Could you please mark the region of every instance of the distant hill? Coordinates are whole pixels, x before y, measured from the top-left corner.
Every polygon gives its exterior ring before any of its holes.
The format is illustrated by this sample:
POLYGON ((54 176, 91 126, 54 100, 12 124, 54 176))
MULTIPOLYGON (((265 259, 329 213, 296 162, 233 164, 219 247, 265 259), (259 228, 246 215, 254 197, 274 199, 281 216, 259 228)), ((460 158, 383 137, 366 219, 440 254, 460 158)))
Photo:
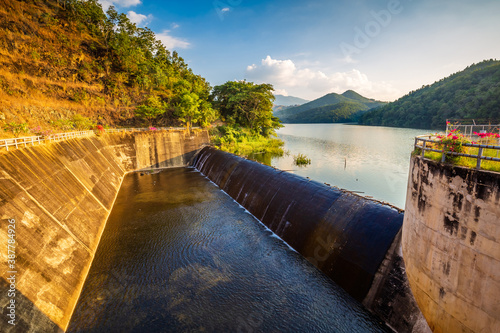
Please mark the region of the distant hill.
POLYGON ((308 102, 310 101, 304 99, 292 96, 276 95, 275 94, 275 98, 274 105, 281 106, 290 106, 301 105, 308 102))
POLYGON ((331 93, 308 103, 299 106, 287 108, 279 110, 275 110, 275 116, 279 117, 284 123, 324 123, 357 121, 357 117, 362 112, 385 104, 385 102, 378 101, 364 97, 350 89, 342 94, 331 93))
POLYGON ((286 118, 286 123, 327 123, 350 122, 357 121, 362 114, 368 110, 368 107, 362 103, 349 101, 345 102, 340 102, 336 104, 329 105, 311 109, 300 113, 292 115, 286 118))
POLYGON ((432 84, 411 92, 398 100, 375 110, 365 113, 359 120, 360 124, 416 128, 443 128, 446 124, 446 119, 464 119, 468 118, 483 119, 500 119, 500 61, 494 60, 488 60, 480 63, 471 65, 464 70, 432 84))

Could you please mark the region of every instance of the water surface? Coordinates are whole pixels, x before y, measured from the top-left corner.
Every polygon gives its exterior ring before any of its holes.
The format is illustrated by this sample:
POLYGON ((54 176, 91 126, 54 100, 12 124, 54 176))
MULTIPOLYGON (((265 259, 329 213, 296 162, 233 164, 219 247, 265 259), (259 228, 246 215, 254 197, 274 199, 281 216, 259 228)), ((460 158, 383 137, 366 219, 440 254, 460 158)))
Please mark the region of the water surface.
POLYGON ((410 129, 342 124, 286 124, 285 128, 278 129, 278 135, 285 143, 285 149, 291 154, 282 158, 272 158, 271 165, 283 170, 290 170, 299 175, 353 191, 359 191, 363 195, 371 196, 377 199, 391 203, 400 208, 404 208, 409 167, 410 155, 413 149, 414 140, 415 136, 431 133, 431 130, 410 129), (299 153, 307 155, 311 160, 311 165, 303 167, 298 167, 293 164, 293 156, 299 153))
POLYGON ((158 174, 141 176, 136 173, 126 176, 109 219, 69 328, 68 332, 378 332, 388 330, 356 301, 281 240, 205 177, 193 169, 181 168, 167 170, 158 174))

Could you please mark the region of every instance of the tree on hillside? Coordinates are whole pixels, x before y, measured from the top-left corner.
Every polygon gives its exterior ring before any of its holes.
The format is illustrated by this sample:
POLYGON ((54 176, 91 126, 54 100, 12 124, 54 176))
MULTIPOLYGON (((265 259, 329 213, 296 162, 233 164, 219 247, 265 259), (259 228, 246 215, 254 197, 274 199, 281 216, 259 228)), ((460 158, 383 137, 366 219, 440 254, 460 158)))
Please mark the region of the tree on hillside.
POLYGON ((137 107, 135 111, 135 115, 142 119, 146 119, 151 127, 153 124, 154 119, 166 112, 165 104, 161 101, 159 97, 154 95, 150 95, 142 104, 137 107))
POLYGON ((272 108, 274 99, 272 92, 274 90, 272 85, 268 84, 255 84, 251 82, 241 81, 229 81, 224 84, 215 87, 212 93, 213 103, 214 107, 218 110, 223 121, 232 126, 239 126, 250 129, 254 134, 258 134, 267 137, 276 129, 282 126, 278 118, 273 116, 272 108))

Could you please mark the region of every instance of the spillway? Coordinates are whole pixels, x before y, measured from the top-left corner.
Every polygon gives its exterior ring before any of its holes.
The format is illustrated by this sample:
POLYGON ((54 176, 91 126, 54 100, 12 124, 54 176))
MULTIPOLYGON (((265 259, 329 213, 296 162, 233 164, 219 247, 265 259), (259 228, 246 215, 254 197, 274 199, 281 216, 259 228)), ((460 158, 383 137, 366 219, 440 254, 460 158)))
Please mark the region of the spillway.
POLYGON ((137 173, 126 175, 111 214, 68 330, 72 332, 188 332, 196 331, 219 332, 380 332, 391 331, 359 303, 276 236, 243 208, 195 169, 177 168, 154 174, 141 176, 137 173))

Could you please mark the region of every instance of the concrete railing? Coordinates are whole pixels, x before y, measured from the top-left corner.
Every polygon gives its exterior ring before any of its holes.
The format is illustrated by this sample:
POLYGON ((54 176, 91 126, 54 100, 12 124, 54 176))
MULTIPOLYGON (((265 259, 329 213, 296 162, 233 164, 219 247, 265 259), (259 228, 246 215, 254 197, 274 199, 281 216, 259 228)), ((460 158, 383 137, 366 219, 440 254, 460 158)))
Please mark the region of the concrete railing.
MULTIPOLYGON (((85 131, 77 131, 53 134, 42 136, 36 136, 4 139, 0 140, 0 149, 4 148, 8 151, 10 147, 15 149, 23 147, 38 145, 47 142, 51 142, 65 140, 74 138, 79 137, 94 135, 96 131, 90 130, 85 131)), ((121 132, 148 131, 175 130, 184 130, 187 128, 181 127, 162 127, 153 129, 147 128, 129 128, 109 129, 105 129, 104 132, 112 133, 121 132)), ((192 127, 192 129, 197 129, 200 127, 192 127)))
POLYGON ((473 158, 477 160, 476 169, 481 169, 481 160, 486 160, 500 162, 500 158, 498 157, 500 153, 500 145, 488 145, 473 143, 462 143, 462 146, 473 148, 478 148, 478 154, 467 154, 455 152, 446 149, 447 144, 440 141, 437 137, 430 135, 423 135, 415 138, 414 149, 420 149, 420 153, 423 158, 426 151, 433 152, 442 153, 441 163, 445 161, 447 155, 454 156, 460 156, 464 157, 473 158), (491 149, 497 151, 497 157, 483 156, 484 149, 491 149), (441 147, 441 150, 436 148, 441 147))

